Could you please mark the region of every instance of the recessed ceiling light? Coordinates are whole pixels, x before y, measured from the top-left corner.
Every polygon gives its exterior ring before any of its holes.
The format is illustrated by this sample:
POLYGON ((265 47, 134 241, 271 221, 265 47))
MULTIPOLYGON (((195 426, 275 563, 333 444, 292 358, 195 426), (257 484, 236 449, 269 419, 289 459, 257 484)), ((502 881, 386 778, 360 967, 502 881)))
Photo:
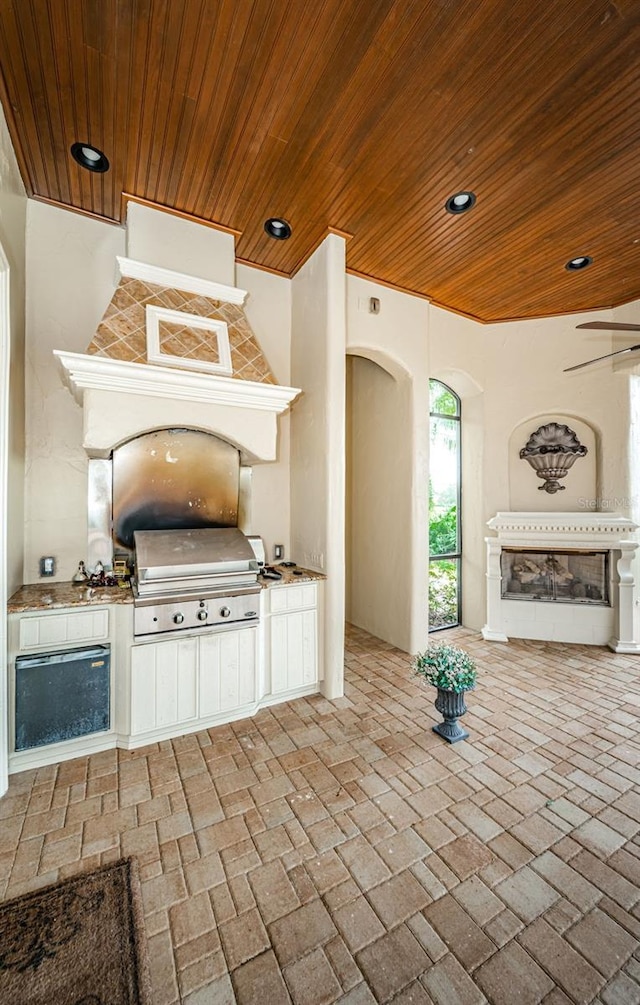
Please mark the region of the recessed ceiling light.
POLYGON ((75 161, 81 166, 91 171, 101 173, 106 172, 109 168, 109 162, 105 154, 96 148, 88 144, 77 142, 71 146, 71 154, 75 161))
POLYGON ((475 205, 476 199, 475 193, 468 191, 462 191, 455 194, 448 198, 445 204, 446 211, 452 214, 460 214, 470 209, 475 205))
POLYGON ((577 271, 585 268, 592 263, 592 258, 588 256, 578 256, 566 262, 565 269, 569 271, 577 271))
POLYGON ((271 237, 278 240, 285 240, 289 238, 292 232, 290 224, 285 220, 281 218, 270 218, 264 223, 264 228, 267 234, 271 237))

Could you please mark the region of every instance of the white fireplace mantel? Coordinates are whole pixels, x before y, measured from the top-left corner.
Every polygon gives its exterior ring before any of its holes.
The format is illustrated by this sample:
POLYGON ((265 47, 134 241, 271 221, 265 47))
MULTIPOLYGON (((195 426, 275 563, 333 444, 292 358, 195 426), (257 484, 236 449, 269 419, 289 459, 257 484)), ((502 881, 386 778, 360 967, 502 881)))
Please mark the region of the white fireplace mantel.
POLYGON ((487 524, 497 536, 487 538, 487 622, 482 633, 486 640, 507 642, 509 636, 591 644, 606 644, 615 652, 640 653, 640 645, 634 634, 635 581, 631 564, 639 544, 633 537, 638 527, 634 522, 616 513, 572 513, 499 512, 487 524), (610 607, 511 599, 502 597, 501 552, 503 548, 610 551, 610 607))

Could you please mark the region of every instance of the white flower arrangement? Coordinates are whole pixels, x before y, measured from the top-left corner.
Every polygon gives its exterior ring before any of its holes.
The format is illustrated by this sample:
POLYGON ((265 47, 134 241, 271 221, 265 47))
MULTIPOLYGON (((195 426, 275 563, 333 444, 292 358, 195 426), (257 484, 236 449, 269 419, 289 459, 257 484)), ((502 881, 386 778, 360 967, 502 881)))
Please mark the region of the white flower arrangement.
POLYGON ((435 643, 429 645, 426 650, 415 655, 412 662, 414 673, 438 689, 460 693, 473 689, 477 679, 477 673, 476 664, 468 653, 461 648, 443 643, 435 643))

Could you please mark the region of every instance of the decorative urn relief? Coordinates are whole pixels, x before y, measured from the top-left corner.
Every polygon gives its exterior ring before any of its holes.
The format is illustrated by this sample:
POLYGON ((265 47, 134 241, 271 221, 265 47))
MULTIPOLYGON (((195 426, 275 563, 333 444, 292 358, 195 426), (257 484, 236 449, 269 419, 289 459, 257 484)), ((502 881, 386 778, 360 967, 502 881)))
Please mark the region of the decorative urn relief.
POLYGON ((587 447, 580 443, 575 432, 566 425, 555 422, 550 422, 539 427, 530 437, 527 443, 520 451, 519 456, 528 462, 539 478, 543 479, 543 484, 538 486, 539 490, 552 494, 565 489, 559 480, 565 477, 577 458, 584 457, 587 453, 587 447))

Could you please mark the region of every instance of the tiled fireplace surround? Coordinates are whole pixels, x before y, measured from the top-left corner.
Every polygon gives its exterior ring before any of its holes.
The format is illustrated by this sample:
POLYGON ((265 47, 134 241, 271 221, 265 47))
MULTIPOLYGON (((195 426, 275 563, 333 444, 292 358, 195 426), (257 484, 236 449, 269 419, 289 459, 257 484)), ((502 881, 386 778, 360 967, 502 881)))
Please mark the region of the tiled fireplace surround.
POLYGON ((487 537, 487 621, 482 633, 485 640, 505 642, 512 637, 609 646, 615 652, 640 653, 640 645, 634 634, 635 583, 632 564, 638 544, 632 537, 638 525, 618 514, 569 512, 559 513, 499 512, 487 525, 497 536, 487 537), (609 569, 610 581, 609 586, 610 606, 507 598, 502 595, 501 555, 503 548, 538 551, 608 551, 610 555, 609 569))

